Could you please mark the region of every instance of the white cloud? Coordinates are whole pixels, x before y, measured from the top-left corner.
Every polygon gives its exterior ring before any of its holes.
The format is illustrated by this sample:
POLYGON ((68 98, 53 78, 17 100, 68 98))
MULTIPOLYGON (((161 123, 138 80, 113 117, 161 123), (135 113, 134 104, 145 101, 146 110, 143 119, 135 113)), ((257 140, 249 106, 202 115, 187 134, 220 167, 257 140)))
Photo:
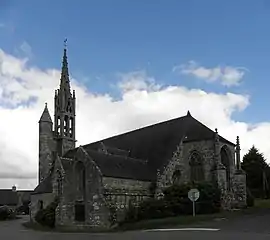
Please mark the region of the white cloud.
MULTIPOLYGON (((121 99, 117 101, 108 94, 104 95, 95 95, 90 92, 82 85, 78 81, 72 80, 72 88, 76 89, 77 103, 77 133, 78 145, 87 143, 140 127, 186 114, 189 109, 192 115, 213 129, 217 127, 221 135, 234 142, 237 134, 241 137, 242 156, 254 144, 270 159, 270 151, 268 144, 270 137, 270 123, 259 123, 253 126, 245 122, 237 122, 232 119, 232 113, 236 111, 243 111, 249 104, 249 96, 229 93, 223 95, 209 92, 205 92, 199 89, 188 89, 182 86, 158 86, 154 78, 142 71, 119 75, 121 79, 119 86, 121 90, 121 99)), ((60 72, 54 69, 48 69, 44 71, 35 67, 28 66, 27 59, 18 59, 0 50, 0 150, 0 187, 11 187, 14 183, 20 188, 34 188, 37 182, 36 178, 38 165, 38 121, 43 110, 45 102, 48 102, 50 112, 53 117, 53 109, 54 89, 58 88, 60 72)), ((59 63, 62 57, 59 56, 59 63)))
POLYGON ((189 61, 189 63, 183 65, 177 66, 173 68, 173 71, 178 72, 185 75, 190 75, 206 81, 207 82, 215 82, 219 81, 222 85, 229 87, 232 86, 239 85, 245 74, 247 70, 248 69, 242 68, 238 68, 230 66, 219 66, 212 68, 208 68, 201 66, 197 63, 194 61, 189 61))
POLYGON ((136 71, 125 74, 118 74, 119 76, 122 80, 119 82, 118 87, 124 92, 128 92, 134 90, 143 90, 152 91, 160 89, 161 87, 160 85, 156 84, 155 79, 152 77, 147 76, 146 72, 144 71, 136 71))

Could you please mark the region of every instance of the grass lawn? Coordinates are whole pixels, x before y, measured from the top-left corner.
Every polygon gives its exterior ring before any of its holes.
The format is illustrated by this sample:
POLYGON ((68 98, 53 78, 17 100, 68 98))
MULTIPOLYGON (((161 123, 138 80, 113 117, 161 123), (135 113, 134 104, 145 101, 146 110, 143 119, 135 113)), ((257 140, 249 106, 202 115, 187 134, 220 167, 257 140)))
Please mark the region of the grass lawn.
POLYGON ((182 216, 174 217, 159 219, 152 219, 131 223, 126 223, 116 228, 116 230, 122 231, 131 230, 136 230, 140 229, 142 230, 169 227, 184 226, 201 223, 203 222, 212 221, 212 220, 225 218, 225 219, 237 217, 241 216, 245 214, 251 214, 253 211, 250 209, 244 209, 246 210, 242 210, 231 212, 222 212, 213 214, 203 215, 197 215, 194 217, 189 215, 187 216, 182 216))
POLYGON ((256 199, 254 203, 255 207, 254 205, 255 208, 264 209, 270 209, 270 199, 256 199))

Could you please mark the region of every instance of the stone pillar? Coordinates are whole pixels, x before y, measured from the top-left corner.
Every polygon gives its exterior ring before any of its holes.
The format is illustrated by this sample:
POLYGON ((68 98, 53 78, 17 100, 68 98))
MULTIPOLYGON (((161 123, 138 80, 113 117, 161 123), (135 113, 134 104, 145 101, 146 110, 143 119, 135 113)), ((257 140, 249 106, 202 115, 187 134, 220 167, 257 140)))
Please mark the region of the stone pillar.
POLYGON ((216 179, 218 185, 222 191, 225 191, 227 189, 226 174, 226 170, 225 166, 221 163, 220 146, 219 137, 217 129, 215 129, 215 133, 214 150, 214 160, 215 168, 214 166, 215 171, 216 179))
POLYGON ((233 189, 234 193, 234 207, 238 208, 242 208, 246 207, 246 173, 242 170, 241 166, 240 155, 240 149, 241 151, 240 145, 239 136, 237 136, 236 143, 236 169, 234 175, 233 189))
POLYGON ((241 151, 240 146, 239 136, 237 136, 236 143, 236 170, 240 170, 241 169, 240 162, 240 149, 241 151))
POLYGON ((220 189, 221 193, 221 205, 222 209, 229 209, 230 207, 230 198, 227 193, 227 188, 226 173, 226 169, 224 165, 222 164, 221 159, 220 150, 220 146, 219 137, 217 129, 215 129, 214 146, 214 169, 215 179, 219 189, 220 189))

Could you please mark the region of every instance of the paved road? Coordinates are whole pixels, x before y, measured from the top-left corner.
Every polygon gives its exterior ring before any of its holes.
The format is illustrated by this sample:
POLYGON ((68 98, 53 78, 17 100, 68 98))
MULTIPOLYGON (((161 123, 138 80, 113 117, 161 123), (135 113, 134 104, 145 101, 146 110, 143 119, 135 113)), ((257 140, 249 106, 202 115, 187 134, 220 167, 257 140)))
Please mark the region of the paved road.
POLYGON ((168 239, 173 240, 186 239, 190 240, 197 239, 217 240, 226 240, 224 239, 237 240, 241 239, 252 240, 270 239, 270 210, 247 216, 244 218, 240 218, 228 221, 228 220, 215 221, 194 226, 192 228, 196 227, 205 228, 212 228, 221 229, 218 231, 148 231, 139 231, 119 233, 107 234, 74 233, 61 233, 39 232, 26 229, 21 225, 22 221, 26 221, 28 219, 16 220, 17 221, 0 222, 0 239, 7 240, 66 240, 80 239, 81 240, 91 239, 96 240, 127 240, 125 239, 133 240, 137 239, 150 240, 164 240, 168 239))

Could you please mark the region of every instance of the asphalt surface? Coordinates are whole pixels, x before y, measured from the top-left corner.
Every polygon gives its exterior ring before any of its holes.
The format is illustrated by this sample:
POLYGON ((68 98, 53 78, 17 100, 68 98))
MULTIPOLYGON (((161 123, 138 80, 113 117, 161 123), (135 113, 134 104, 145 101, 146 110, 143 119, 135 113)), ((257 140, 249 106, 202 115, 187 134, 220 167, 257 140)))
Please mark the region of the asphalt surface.
POLYGON ((196 239, 219 240, 227 239, 234 240, 244 239, 247 240, 253 240, 270 239, 270 210, 259 212, 255 214, 249 215, 232 220, 220 219, 210 222, 191 226, 179 227, 180 229, 169 230, 137 231, 118 233, 102 233, 98 234, 84 233, 66 233, 44 232, 39 232, 24 228, 21 224, 24 221, 28 221, 28 218, 24 217, 23 219, 12 221, 0 222, 0 240, 13 240, 17 239, 24 240, 68 240, 75 239, 86 240, 84 239, 103 240, 131 240, 140 239, 155 240, 168 239, 172 240, 177 239, 186 239, 190 240, 196 239), (216 231, 206 231, 210 228, 216 231), (182 229, 187 228, 189 229, 182 229))

